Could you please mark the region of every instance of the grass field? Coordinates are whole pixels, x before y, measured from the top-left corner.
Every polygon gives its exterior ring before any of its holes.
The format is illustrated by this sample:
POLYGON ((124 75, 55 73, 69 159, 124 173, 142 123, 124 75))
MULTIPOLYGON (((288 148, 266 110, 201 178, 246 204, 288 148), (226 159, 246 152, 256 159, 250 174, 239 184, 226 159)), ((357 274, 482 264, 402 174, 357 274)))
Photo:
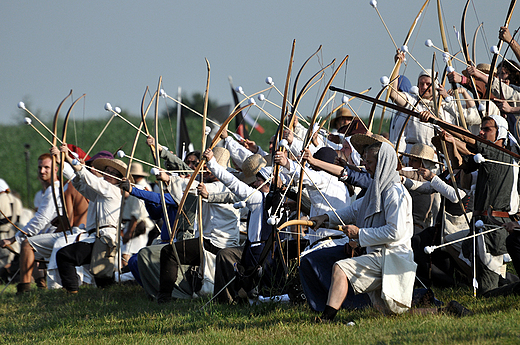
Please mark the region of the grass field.
POLYGON ((164 305, 159 305, 146 297, 143 289, 138 286, 120 285, 103 290, 90 287, 82 287, 78 295, 68 295, 62 290, 41 291, 35 290, 23 296, 15 296, 15 288, 11 285, 0 297, 0 343, 12 344, 16 343, 83 344, 171 343, 182 344, 516 344, 520 343, 520 297, 503 297, 491 299, 474 299, 469 289, 445 290, 435 290, 437 297, 445 302, 456 299, 476 313, 472 316, 461 318, 442 314, 421 316, 415 315, 383 316, 373 309, 358 311, 340 311, 337 318, 339 322, 331 324, 313 324, 315 314, 306 305, 276 304, 266 304, 258 306, 225 306, 211 303, 201 312, 201 307, 206 300, 193 300, 177 301, 164 305), (355 321, 355 326, 344 325, 351 320, 355 321))

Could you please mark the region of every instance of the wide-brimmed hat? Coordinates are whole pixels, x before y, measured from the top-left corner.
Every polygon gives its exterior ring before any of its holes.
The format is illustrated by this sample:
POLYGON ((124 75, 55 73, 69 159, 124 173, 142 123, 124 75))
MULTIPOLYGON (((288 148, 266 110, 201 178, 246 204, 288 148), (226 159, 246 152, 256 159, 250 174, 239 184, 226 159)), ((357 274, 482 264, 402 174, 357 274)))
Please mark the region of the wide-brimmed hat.
POLYGON ((436 164, 442 164, 440 163, 434 159, 435 155, 435 152, 433 148, 427 145, 419 143, 415 143, 411 148, 409 153, 401 152, 399 153, 406 156, 420 159, 425 160, 432 162, 436 164))
POLYGON ((256 175, 261 169, 267 165, 266 160, 262 156, 258 154, 254 154, 246 158, 242 164, 242 172, 237 176, 240 180, 248 185, 256 181, 256 175))
POLYGON ((332 128, 336 128, 336 124, 338 119, 341 118, 346 118, 353 119, 354 117, 349 109, 345 107, 342 107, 336 111, 336 115, 335 115, 334 119, 331 120, 330 124, 332 128))
MULTIPOLYGON (((104 171, 107 166, 109 166, 115 169, 120 172, 123 177, 126 176, 127 168, 127 164, 122 161, 118 159, 99 158, 95 160, 94 160, 92 164, 93 167, 98 170, 103 171, 104 171)), ((134 180, 130 174, 129 179, 131 183, 134 183, 134 180)))
POLYGON ((355 134, 350 137, 350 142, 354 147, 357 152, 361 154, 363 153, 365 147, 377 143, 381 143, 385 142, 389 144, 393 147, 395 146, 387 139, 379 134, 368 133, 366 134, 355 134))
POLYGON ((339 128, 337 132, 344 134, 345 137, 351 136, 358 133, 365 134, 367 131, 366 127, 362 121, 358 118, 354 118, 352 122, 339 128))
POLYGON ((140 177, 148 177, 150 174, 147 172, 143 170, 143 166, 141 163, 137 162, 132 162, 130 166, 130 175, 140 177))
POLYGON ((92 163, 97 159, 102 158, 109 159, 113 159, 114 157, 112 153, 104 150, 97 153, 89 159, 85 161, 85 164, 88 166, 92 166, 92 163))
POLYGON ((218 164, 226 168, 230 167, 230 152, 226 149, 222 147, 217 147, 213 148, 213 155, 216 160, 218 164))

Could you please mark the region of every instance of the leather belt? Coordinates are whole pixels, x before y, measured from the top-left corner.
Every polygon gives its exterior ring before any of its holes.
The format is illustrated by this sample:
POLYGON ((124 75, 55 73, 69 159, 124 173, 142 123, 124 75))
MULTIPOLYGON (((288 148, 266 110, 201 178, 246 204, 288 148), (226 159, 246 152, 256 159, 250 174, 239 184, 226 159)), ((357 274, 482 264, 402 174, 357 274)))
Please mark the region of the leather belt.
MULTIPOLYGON (((99 227, 100 230, 106 228, 111 228, 118 229, 115 226, 111 225, 107 225, 99 227)), ((88 230, 87 232, 89 235, 96 232, 96 229, 90 229, 92 230, 88 230)))
MULTIPOLYGON (((500 211, 491 211, 491 216, 494 217, 508 218, 511 216, 508 212, 500 211)), ((474 211, 474 216, 488 216, 488 212, 486 211, 474 211)))

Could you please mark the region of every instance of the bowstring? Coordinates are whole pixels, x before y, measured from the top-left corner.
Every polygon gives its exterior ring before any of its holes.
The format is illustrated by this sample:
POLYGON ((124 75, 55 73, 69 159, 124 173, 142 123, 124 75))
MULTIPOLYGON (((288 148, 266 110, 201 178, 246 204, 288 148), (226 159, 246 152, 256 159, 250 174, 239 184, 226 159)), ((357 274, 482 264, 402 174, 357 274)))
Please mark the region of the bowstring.
MULTIPOLYGON (((482 25, 482 39, 485 47, 489 47, 490 46, 487 40, 487 35, 485 31, 485 25, 482 25)), ((475 4, 476 3, 472 2, 472 6, 475 16, 477 20, 477 23, 481 23, 478 14, 476 10, 475 4)), ((489 49, 485 49, 489 61, 492 59, 490 54, 491 54, 489 49)), ((476 64, 477 64, 477 62, 473 62, 476 64)))
POLYGON ((272 89, 273 88, 269 89, 267 93, 266 100, 263 101, 262 107, 260 107, 261 109, 259 109, 258 110, 258 114, 255 119, 254 123, 249 132, 249 134, 250 138, 253 131, 254 130, 259 118, 262 113, 262 111, 267 103, 267 99, 269 99, 272 89))

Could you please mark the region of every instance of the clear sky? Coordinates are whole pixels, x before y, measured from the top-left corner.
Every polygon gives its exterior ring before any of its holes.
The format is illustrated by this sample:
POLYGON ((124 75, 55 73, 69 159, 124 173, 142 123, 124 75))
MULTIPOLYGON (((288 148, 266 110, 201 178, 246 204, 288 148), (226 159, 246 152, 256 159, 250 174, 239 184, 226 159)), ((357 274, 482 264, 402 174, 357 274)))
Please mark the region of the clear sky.
MULTIPOLYGON (((350 55, 346 71, 339 74, 334 85, 360 91, 372 86, 371 96, 380 90, 379 77, 390 74, 395 48, 376 12, 368 0, 294 1, 283 0, 243 1, 174 1, 152 0, 76 1, 72 0, 36 1, 3 1, 0 6, 1 78, 0 101, 0 124, 21 123, 25 115, 16 108, 17 103, 23 100, 46 121, 50 119, 60 101, 73 89, 75 98, 86 92, 86 101, 74 112, 77 119, 107 116, 102 107, 107 102, 137 115, 145 86, 156 89, 159 76, 163 76, 164 90, 174 97, 179 86, 188 94, 204 91, 206 80, 205 57, 211 62, 210 97, 222 104, 232 102, 227 76, 232 76, 235 86, 240 85, 248 95, 266 87, 265 78, 271 75, 279 89, 283 90, 292 40, 296 39, 294 75, 305 59, 323 44, 320 60, 314 59, 306 69, 300 85, 323 65, 335 58, 339 61, 346 55, 350 55)), ((490 62, 489 46, 498 44, 498 27, 503 24, 510 0, 473 0, 466 23, 469 43, 478 24, 484 21, 484 28, 477 41, 477 57, 479 62, 490 62)), ((380 0, 377 7, 399 47, 424 0, 380 0)), ((437 16, 436 1, 432 1, 420 21, 409 44, 410 52, 427 68, 431 66, 433 49, 425 47, 424 41, 430 37, 436 46, 442 47, 437 16)), ((460 22, 465 0, 443 0, 444 21, 450 44, 450 51, 459 51, 453 28, 454 24, 460 31, 460 22)), ((305 97, 300 111, 311 114, 321 84, 305 97)), ((414 83, 420 68, 409 58, 405 73, 414 83)), ((511 31, 520 25, 519 7, 511 20, 511 31)), ((354 107, 365 114, 369 107, 356 101, 354 107)), ((281 96, 270 93, 269 99, 280 105, 281 96)), ((443 68, 442 55, 437 54, 438 68, 443 68)), ((457 71, 465 68, 456 62, 457 71)), ((274 107, 269 110, 279 116, 274 107)))

